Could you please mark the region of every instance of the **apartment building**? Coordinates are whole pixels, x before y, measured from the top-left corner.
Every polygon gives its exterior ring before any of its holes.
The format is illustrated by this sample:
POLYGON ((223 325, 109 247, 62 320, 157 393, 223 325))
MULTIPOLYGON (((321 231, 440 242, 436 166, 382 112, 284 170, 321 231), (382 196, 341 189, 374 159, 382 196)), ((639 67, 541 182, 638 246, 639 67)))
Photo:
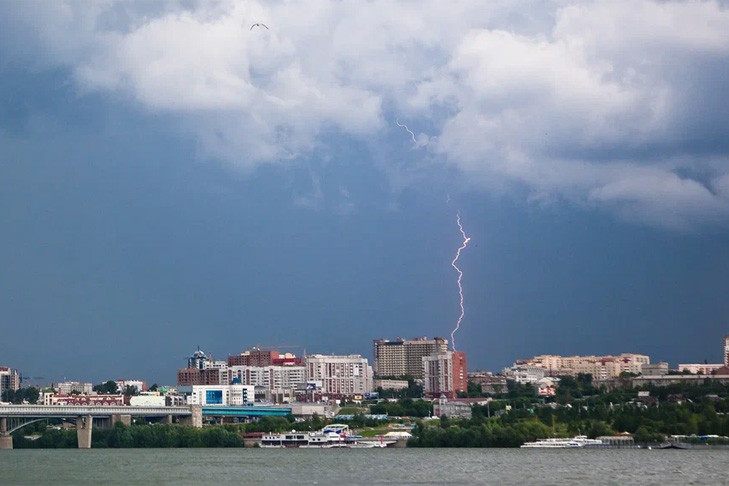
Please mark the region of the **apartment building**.
POLYGON ((329 355, 316 354, 307 356, 306 361, 307 382, 315 384, 321 390, 323 395, 334 398, 349 397, 371 392, 373 383, 373 371, 367 360, 360 355, 329 355))
POLYGON ((515 366, 537 366, 543 368, 546 376, 575 376, 579 374, 591 374, 594 380, 598 381, 619 376, 621 372, 641 373, 643 365, 650 364, 650 358, 646 355, 627 353, 623 353, 617 356, 573 356, 565 357, 557 355, 541 355, 528 359, 516 361, 515 366))
POLYGON ((464 352, 450 351, 445 351, 422 357, 421 361, 424 384, 424 392, 426 396, 439 398, 442 394, 448 398, 456 398, 458 391, 467 391, 467 375, 466 356, 464 352))
POLYGON ((305 388, 307 379, 306 371, 306 367, 302 365, 298 366, 272 366, 231 366, 228 371, 231 381, 246 385, 250 385, 263 387, 275 394, 285 393, 291 390, 305 388))
POLYGON ((422 358, 437 353, 446 352, 448 347, 448 340, 438 337, 431 339, 421 337, 410 340, 405 340, 401 338, 394 340, 378 339, 373 341, 374 361, 374 372, 379 377, 392 377, 411 376, 419 379, 423 379, 423 371, 422 358))
POLYGON ((58 395, 69 395, 75 393, 89 395, 92 393, 93 389, 92 383, 85 383, 73 381, 64 382, 58 383, 55 387, 58 391, 58 395))
POLYGON ((20 386, 20 378, 19 373, 15 370, 5 366, 0 366, 0 397, 5 390, 11 390, 16 391, 20 386))

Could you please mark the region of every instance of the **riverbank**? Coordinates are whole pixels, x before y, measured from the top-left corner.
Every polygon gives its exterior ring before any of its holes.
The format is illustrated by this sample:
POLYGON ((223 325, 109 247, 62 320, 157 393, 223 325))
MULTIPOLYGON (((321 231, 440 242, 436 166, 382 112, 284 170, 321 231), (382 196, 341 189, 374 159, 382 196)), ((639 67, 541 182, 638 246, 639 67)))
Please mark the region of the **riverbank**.
MULTIPOLYGON (((112 429, 101 429, 95 428, 93 434, 92 449, 103 448, 211 448, 244 447, 244 439, 236 426, 215 426, 200 428, 196 428, 189 426, 160 424, 146 425, 132 425, 128 426, 118 423, 112 429)), ((13 434, 13 449, 35 449, 78 448, 76 429, 67 429, 50 428, 33 433, 30 437, 22 434, 13 434)))

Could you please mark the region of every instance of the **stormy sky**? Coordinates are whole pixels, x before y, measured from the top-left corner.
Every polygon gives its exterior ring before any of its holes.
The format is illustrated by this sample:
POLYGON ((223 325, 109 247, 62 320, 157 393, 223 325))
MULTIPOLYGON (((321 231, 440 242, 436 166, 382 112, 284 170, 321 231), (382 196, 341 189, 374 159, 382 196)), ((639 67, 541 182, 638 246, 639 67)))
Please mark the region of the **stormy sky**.
POLYGON ((0 363, 48 380, 134 378, 168 383, 196 346, 221 358, 257 344, 294 352, 371 354, 372 339, 450 334, 460 311, 452 259, 461 241, 455 217, 458 212, 471 242, 461 256, 466 314, 455 344, 468 355, 469 369, 496 369, 533 354, 598 354, 640 352, 671 363, 721 360, 720 340, 729 330, 729 15, 726 2, 607 1, 375 2, 308 1, 304 2, 193 1, 3 2, 0 11, 0 363))

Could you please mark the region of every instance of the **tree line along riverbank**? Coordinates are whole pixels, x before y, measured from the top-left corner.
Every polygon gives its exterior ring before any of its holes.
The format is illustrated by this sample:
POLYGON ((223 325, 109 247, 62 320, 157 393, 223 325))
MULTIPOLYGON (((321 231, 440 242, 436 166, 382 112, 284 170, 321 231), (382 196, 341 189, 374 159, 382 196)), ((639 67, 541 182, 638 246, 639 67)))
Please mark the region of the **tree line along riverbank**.
MULTIPOLYGON (((427 420, 433 408, 431 402, 410 398, 366 404, 347 404, 346 411, 353 416, 348 422, 351 427, 366 435, 385 432, 389 421, 414 423, 413 437, 408 441, 408 447, 517 447, 523 443, 549 437, 570 437, 581 433, 591 438, 624 433, 630 433, 637 443, 662 442, 669 435, 683 435, 686 442, 722 444, 728 442, 721 437, 729 436, 729 386, 708 382, 698 386, 678 385, 655 388, 605 390, 594 385, 589 375, 575 378, 564 377, 555 397, 547 399, 537 397, 531 387, 512 385, 487 405, 473 405, 471 419, 443 417, 427 420), (367 418, 368 413, 410 418, 384 421, 367 418), (700 436, 720 436, 701 439, 700 436)), ((245 434, 255 432, 273 432, 318 430, 331 421, 318 417, 298 423, 293 416, 285 417, 263 417, 258 422, 209 426, 199 429, 179 425, 153 424, 114 425, 111 429, 94 428, 92 448, 156 447, 243 447, 245 434)), ((14 448, 35 448, 76 447, 76 430, 62 430, 52 422, 37 422, 14 433, 14 448)))

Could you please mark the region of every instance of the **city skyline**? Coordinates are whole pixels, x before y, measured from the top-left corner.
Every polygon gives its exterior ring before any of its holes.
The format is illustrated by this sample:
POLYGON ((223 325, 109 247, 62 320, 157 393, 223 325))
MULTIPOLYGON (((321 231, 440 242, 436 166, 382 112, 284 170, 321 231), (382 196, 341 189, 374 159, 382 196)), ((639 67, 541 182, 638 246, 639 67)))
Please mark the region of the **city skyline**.
POLYGON ((459 216, 470 242, 460 256, 465 314, 455 338, 471 369, 498 370, 525 356, 638 353, 673 363, 722 362, 716 339, 729 331, 729 89, 726 81, 729 11, 718 2, 515 2, 505 4, 376 2, 348 5, 325 1, 309 6, 255 2, 148 3, 0 2, 0 362, 30 376, 99 380, 128 375, 167 384, 196 345, 219 357, 257 343, 371 357, 372 339, 421 336, 450 336, 461 312, 453 256, 463 240, 456 223, 459 216))

